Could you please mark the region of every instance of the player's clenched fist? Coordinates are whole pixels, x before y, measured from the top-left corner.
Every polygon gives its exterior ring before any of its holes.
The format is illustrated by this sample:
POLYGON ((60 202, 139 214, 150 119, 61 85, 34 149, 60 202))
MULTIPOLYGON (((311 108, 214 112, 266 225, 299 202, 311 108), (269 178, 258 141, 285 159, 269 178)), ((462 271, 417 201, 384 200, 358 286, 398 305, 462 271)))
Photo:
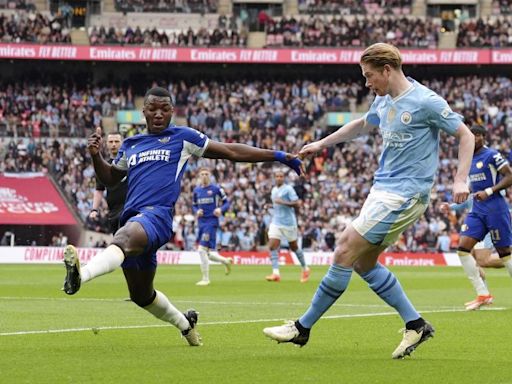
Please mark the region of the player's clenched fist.
POLYGON ((100 152, 102 143, 102 137, 101 128, 97 126, 95 133, 92 134, 88 139, 88 149, 91 155, 96 155, 100 152))

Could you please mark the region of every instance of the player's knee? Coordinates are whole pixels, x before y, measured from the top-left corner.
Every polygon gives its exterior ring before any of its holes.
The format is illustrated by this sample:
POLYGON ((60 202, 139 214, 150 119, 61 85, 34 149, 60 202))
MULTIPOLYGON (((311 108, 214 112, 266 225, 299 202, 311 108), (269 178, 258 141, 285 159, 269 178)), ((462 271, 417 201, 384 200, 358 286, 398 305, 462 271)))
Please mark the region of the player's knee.
POLYGON ((471 249, 465 248, 466 247, 459 246, 457 249, 457 253, 469 253, 467 254, 471 253, 471 249))
POLYGON ((154 302, 156 295, 156 290, 155 292, 154 290, 152 294, 148 294, 137 292, 130 293, 130 299, 138 306, 142 308, 146 307, 154 302))
POLYGON ((496 250, 500 258, 501 259, 512 256, 511 255, 511 250, 508 246, 507 248, 496 248, 496 250))

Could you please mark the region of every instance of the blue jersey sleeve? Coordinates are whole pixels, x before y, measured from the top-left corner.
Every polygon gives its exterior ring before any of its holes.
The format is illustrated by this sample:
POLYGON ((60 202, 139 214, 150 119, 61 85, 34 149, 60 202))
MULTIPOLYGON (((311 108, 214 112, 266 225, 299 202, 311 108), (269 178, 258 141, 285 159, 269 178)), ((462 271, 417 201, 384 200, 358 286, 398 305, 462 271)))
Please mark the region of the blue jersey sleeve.
POLYGON ((368 111, 364 116, 365 123, 378 127, 380 123, 380 118, 377 111, 377 108, 381 101, 382 97, 378 96, 376 96, 373 102, 368 111))
POLYGON ((117 154, 117 155, 112 164, 113 164, 118 168, 122 170, 127 171, 128 169, 128 164, 126 154, 126 141, 123 141, 123 142, 117 154))
POLYGON ((230 206, 230 202, 223 188, 219 187, 217 193, 222 203, 221 208, 221 212, 224 214, 228 210, 230 206))
POLYGON ((445 100, 434 92, 429 92, 426 96, 424 102, 424 107, 427 111, 429 126, 432 128, 439 128, 453 136, 456 132, 463 120, 462 116, 452 111, 452 110, 445 100))
POLYGON ((492 156, 492 160, 488 161, 496 168, 497 172, 505 166, 509 164, 507 160, 507 159, 504 158, 500 152, 493 150, 492 156))
POLYGON ((201 157, 206 149, 209 141, 208 137, 204 134, 194 129, 186 127, 184 131, 184 135, 183 139, 184 143, 184 149, 188 154, 198 156, 196 157, 201 157))

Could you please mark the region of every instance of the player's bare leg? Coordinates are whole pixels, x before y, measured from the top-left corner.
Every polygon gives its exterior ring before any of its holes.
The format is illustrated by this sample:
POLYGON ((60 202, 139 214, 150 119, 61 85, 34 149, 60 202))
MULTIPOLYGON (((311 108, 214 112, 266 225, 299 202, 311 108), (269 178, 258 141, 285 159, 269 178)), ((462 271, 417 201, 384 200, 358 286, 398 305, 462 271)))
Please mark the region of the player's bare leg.
POLYGON ((499 256, 499 255, 492 252, 493 249, 483 248, 481 249, 473 249, 472 253, 476 260, 478 265, 483 268, 504 268, 505 266, 503 260, 499 256))

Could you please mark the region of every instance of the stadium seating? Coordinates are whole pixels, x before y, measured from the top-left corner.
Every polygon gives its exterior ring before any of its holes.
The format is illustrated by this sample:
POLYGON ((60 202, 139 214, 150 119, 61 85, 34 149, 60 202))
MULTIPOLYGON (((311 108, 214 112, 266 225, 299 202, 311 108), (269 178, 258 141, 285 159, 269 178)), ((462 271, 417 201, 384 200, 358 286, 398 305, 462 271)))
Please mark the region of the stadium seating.
MULTIPOLYGON (((181 115, 185 117, 188 124, 206 133, 214 139, 228 142, 236 140, 263 147, 297 151, 309 137, 317 139, 326 134, 328 128, 318 123, 327 110, 357 110, 367 105, 369 99, 360 82, 249 82, 225 82, 211 81, 192 84, 169 84, 181 115)), ((290 178, 305 201, 299 217, 302 239, 307 249, 332 249, 332 236, 356 215, 371 185, 371 176, 377 165, 381 142, 380 136, 371 136, 369 140, 332 148, 316 156, 307 166, 309 177, 305 182, 290 178)), ((194 245, 195 227, 190 208, 192 190, 195 185, 195 171, 198 166, 211 166, 218 182, 222 184, 232 201, 232 207, 225 217, 222 227, 226 250, 238 241, 259 246, 264 245, 269 216, 264 204, 269 202, 273 168, 202 159, 192 163, 183 181, 183 192, 176 206, 174 246, 189 249, 194 245)), ((62 131, 60 136, 84 137, 103 115, 107 116, 121 108, 133 108, 134 95, 129 91, 114 86, 81 90, 45 84, 34 85, 16 84, 0 95, 1 116, 0 127, 5 123, 5 116, 14 116, 15 107, 21 109, 39 97, 38 110, 21 112, 25 123, 18 122, 16 130, 11 126, 0 130, 5 135, 30 136, 37 121, 42 126, 60 118, 75 125, 74 131, 62 131), (67 108, 52 110, 51 100, 43 98, 55 93, 62 94, 61 105, 74 105, 90 124, 78 127, 75 115, 67 108)), ((37 141, 27 138, 4 138, 5 142, 0 171, 46 171, 53 175, 88 227, 95 230, 106 230, 104 206, 97 222, 86 219, 91 207, 94 173, 86 152, 84 139, 47 140, 37 141)), ((510 78, 469 76, 424 80, 425 84, 447 99, 456 111, 464 115, 468 124, 479 123, 490 127, 489 143, 507 153, 512 143, 512 83, 510 78)), ((404 235, 395 250, 433 250, 439 234, 455 232, 461 222, 451 222, 436 211, 440 202, 449 200, 452 177, 456 164, 456 142, 446 138, 441 144, 441 166, 435 186, 432 202, 424 218, 404 235)))

